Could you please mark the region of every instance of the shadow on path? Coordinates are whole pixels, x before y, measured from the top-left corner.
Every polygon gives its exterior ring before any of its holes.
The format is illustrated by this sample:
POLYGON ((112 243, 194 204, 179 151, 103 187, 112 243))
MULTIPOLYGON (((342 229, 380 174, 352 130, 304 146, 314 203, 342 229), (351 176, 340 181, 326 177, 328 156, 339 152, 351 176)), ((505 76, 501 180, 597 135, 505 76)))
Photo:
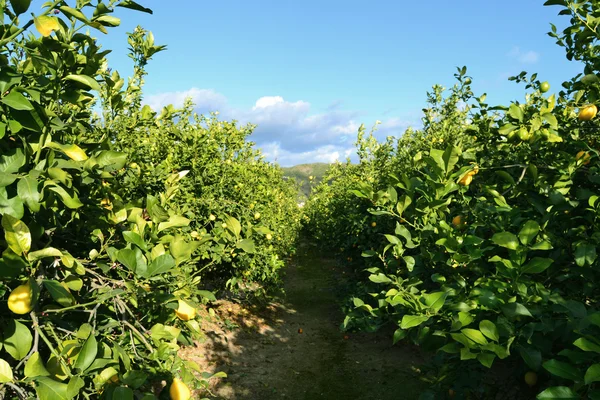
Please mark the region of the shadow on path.
POLYGON ((339 330, 344 317, 340 309, 338 295, 344 276, 334 261, 317 252, 314 246, 304 243, 287 269, 285 280, 285 299, 260 308, 244 308, 237 304, 221 301, 216 304, 214 309, 219 318, 211 318, 209 314, 205 315, 206 340, 195 348, 188 348, 183 352, 184 357, 194 360, 204 369, 211 372, 224 371, 229 377, 213 384, 211 388, 212 393, 203 396, 218 399, 254 399, 258 400, 279 399, 310 400, 314 399, 357 400, 417 399, 425 384, 419 380, 418 366, 422 363, 418 353, 411 346, 391 345, 392 332, 366 333, 344 333, 339 330))

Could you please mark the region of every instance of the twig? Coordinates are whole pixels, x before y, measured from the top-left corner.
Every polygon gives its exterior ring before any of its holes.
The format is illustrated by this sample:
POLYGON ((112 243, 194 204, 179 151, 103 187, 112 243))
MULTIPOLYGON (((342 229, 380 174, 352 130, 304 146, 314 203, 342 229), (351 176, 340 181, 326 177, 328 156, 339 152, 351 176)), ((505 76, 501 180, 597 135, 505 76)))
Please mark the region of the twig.
POLYGON ((518 180, 513 186, 509 187, 506 191, 502 193, 502 197, 503 196, 520 184, 520 183, 523 179, 528 168, 527 164, 523 169, 521 174, 518 180))
POLYGON ((25 391, 21 388, 15 384, 9 382, 5 384, 10 387, 12 389, 18 394, 21 399, 27 399, 27 395, 25 391))

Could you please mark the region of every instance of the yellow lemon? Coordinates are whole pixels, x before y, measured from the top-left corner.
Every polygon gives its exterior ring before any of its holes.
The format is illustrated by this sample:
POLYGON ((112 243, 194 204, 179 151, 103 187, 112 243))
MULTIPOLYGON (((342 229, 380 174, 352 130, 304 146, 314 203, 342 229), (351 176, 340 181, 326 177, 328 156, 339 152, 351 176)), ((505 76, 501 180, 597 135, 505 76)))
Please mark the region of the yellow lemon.
POLYGON ((191 392, 188 386, 178 378, 174 378, 169 390, 169 393, 172 400, 187 400, 191 399, 191 392))
POLYGON ((532 371, 530 371, 525 374, 524 379, 527 385, 531 387, 535 386, 537 384, 538 378, 536 373, 532 371))
POLYGON ((184 301, 182 300, 178 300, 178 308, 175 312, 178 318, 179 318, 184 321, 188 321, 194 318, 196 313, 196 309, 184 301))
POLYGON ((583 159, 583 164, 586 165, 590 163, 591 155, 587 152, 582 150, 577 153, 576 158, 577 161, 581 159, 583 159))
POLYGON ((593 105, 588 105, 581 108, 579 113, 578 118, 581 121, 589 121, 593 119, 596 115, 598 110, 596 106, 592 104, 593 105))
POLYGON ((372 222, 371 226, 374 227, 376 227, 377 223, 376 225, 376 222, 372 222))
POLYGON ((255 219, 260 219, 260 213, 256 212, 254 216, 255 219))
POLYGON ((460 179, 459 184, 463 186, 469 186, 473 179, 473 176, 468 174, 466 174, 460 179))
POLYGON ((266 235, 267 240, 271 240, 272 239, 272 235, 270 233, 266 235))
POLYGON ((461 215, 457 215, 452 219, 452 223, 456 228, 466 225, 466 223, 467 222, 463 221, 463 216, 461 215))
POLYGON ((210 222, 211 221, 215 221, 216 219, 216 217, 215 216, 211 214, 209 217, 210 222))
POLYGON ((29 313, 33 309, 32 298, 32 291, 28 282, 15 288, 11 293, 8 298, 8 306, 11 311, 16 314, 25 314, 29 313))

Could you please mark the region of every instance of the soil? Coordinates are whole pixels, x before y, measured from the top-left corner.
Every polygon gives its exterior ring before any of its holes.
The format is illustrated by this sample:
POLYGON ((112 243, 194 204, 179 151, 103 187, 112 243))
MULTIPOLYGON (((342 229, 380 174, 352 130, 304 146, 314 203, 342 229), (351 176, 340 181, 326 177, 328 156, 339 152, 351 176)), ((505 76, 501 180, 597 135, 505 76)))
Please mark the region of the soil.
POLYGON ((211 380, 210 392, 198 394, 196 398, 265 400, 274 399, 311 400, 315 399, 356 400, 418 399, 419 395, 428 385, 420 379, 420 367, 424 361, 415 347, 398 344, 392 347, 392 330, 373 333, 343 333, 340 328, 344 317, 340 305, 340 293, 345 281, 345 272, 333 260, 318 252, 315 244, 303 243, 288 267, 284 281, 284 295, 262 306, 241 305, 230 301, 218 301, 202 317, 202 325, 207 337, 195 346, 182 349, 182 356, 198 363, 203 370, 213 373, 220 371, 227 373, 227 378, 211 380))

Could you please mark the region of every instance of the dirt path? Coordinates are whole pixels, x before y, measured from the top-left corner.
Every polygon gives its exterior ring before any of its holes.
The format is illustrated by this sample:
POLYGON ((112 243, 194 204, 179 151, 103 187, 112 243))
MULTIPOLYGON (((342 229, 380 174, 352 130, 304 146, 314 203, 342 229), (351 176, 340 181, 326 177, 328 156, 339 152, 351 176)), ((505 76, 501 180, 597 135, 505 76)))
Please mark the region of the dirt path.
POLYGON ((344 276, 334 262, 316 251, 314 245, 304 244, 289 267, 285 281, 285 298, 279 302, 273 302, 260 309, 244 308, 230 302, 219 302, 214 309, 216 318, 206 314, 204 327, 207 332, 207 339, 196 348, 188 348, 185 353, 186 358, 193 359, 209 372, 225 371, 229 377, 212 385, 211 393, 203 396, 216 399, 287 399, 310 400, 314 399, 357 400, 417 399, 425 384, 418 379, 419 356, 412 348, 404 346, 391 346, 391 332, 343 334, 339 329, 343 316, 340 309, 338 295, 344 276))

